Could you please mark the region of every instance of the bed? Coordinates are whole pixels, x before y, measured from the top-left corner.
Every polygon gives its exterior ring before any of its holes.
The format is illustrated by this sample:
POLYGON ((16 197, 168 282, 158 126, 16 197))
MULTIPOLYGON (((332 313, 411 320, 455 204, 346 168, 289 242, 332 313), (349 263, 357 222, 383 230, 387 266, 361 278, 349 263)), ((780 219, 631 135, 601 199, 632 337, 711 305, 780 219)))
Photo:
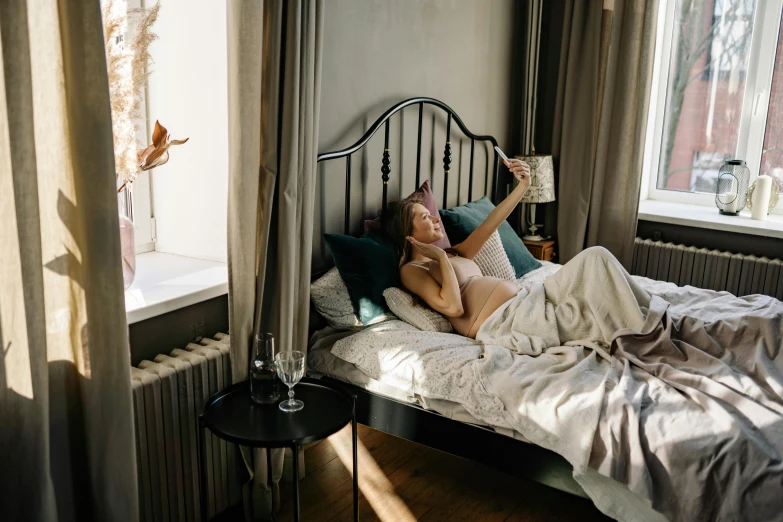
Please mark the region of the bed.
MULTIPOLYGON (((783 506, 775 488, 783 491, 783 383, 780 352, 783 345, 783 303, 758 295, 739 299, 729 294, 635 278, 660 303, 670 303, 666 326, 671 331, 686 325, 696 337, 676 340, 685 346, 676 364, 689 365, 687 345, 728 310, 738 317, 745 313, 759 320, 746 324, 745 339, 751 339, 757 326, 763 350, 747 363, 762 370, 761 387, 731 373, 744 363, 729 352, 716 359, 731 376, 699 375, 693 389, 677 375, 669 381, 655 373, 657 368, 630 368, 628 360, 584 346, 564 347, 571 355, 594 350, 574 364, 588 371, 559 375, 561 387, 569 375, 590 376, 590 368, 609 369, 617 379, 593 380, 591 387, 574 380, 574 397, 567 397, 571 409, 557 410, 559 398, 539 394, 542 405, 504 400, 513 379, 506 378, 505 389, 474 375, 479 364, 487 367, 501 359, 531 362, 544 383, 548 377, 547 357, 528 357, 453 334, 422 332, 408 324, 392 319, 351 332, 324 328, 314 316, 308 365, 311 374, 329 379, 357 397, 357 418, 362 424, 577 495, 589 497, 605 514, 621 520, 666 520, 655 508, 681 520, 708 520, 731 517, 762 520, 783 519, 783 506), (639 392, 653 394, 623 402, 624 387, 636 379, 647 386, 639 392), (541 411, 551 400, 556 418, 551 431, 541 411), (727 429, 720 431, 710 412, 718 404, 722 409, 717 413, 727 429), (612 415, 622 420, 619 428, 597 423, 612 415), (683 469, 685 479, 674 475, 680 461, 697 466, 683 469), (594 418, 579 410, 580 399, 594 418), (693 310, 693 321, 682 319, 693 310), (732 390, 732 378, 741 384, 732 390), (662 456, 674 462, 655 461, 662 456), (688 506, 690 494, 696 507, 688 506), (591 400, 592 391, 601 395, 591 400)), ((421 122, 425 104, 446 112, 446 137, 443 178, 439 180, 446 208, 451 161, 450 138, 452 120, 470 142, 467 200, 474 196, 474 149, 477 143, 496 145, 494 137, 473 135, 447 105, 431 98, 414 98, 397 104, 382 115, 356 144, 342 150, 319 155, 319 162, 346 158, 345 234, 350 232, 351 155, 359 151, 383 126, 385 138, 381 169, 384 208, 389 177, 389 119, 406 107, 418 108, 419 126, 416 177, 418 187, 421 150, 421 122)), ((497 155, 485 163, 483 191, 497 201, 507 190, 499 176, 497 155)), ((559 268, 550 264, 516 281, 531 294, 539 289, 559 268)), ((647 341, 639 336, 616 349, 646 351, 647 341)))
MULTIPOLYGON (((511 429, 490 425, 476 418, 456 401, 428 398, 394 382, 387 382, 371 377, 354 364, 334 355, 332 351, 336 344, 359 332, 325 326, 313 332, 308 350, 308 375, 328 379, 357 397, 358 419, 364 425, 465 458, 479 462, 514 476, 535 481, 578 496, 588 497, 572 476, 572 467, 561 456, 527 442, 521 434, 511 429)), ((404 332, 414 339, 426 340, 430 332, 421 332, 399 319, 392 319, 362 329, 365 335, 371 334, 364 342, 371 342, 372 334, 391 335, 404 332)), ((561 265, 545 262, 544 266, 519 281, 520 286, 541 280, 557 271, 561 265)), ((466 346, 478 346, 474 341, 465 339, 466 346)))
MULTIPOLYGON (((350 335, 352 331, 335 331, 327 327, 314 308, 311 312, 311 345, 309 349, 309 373, 332 380, 348 392, 357 396, 358 422, 373 428, 465 458, 482 463, 520 478, 533 480, 579 496, 587 496, 573 478, 571 467, 566 460, 555 453, 505 435, 468 417, 455 413, 461 409, 452 404, 437 403, 442 412, 452 411, 451 417, 423 407, 419 400, 411 402, 404 393, 367 376, 354 366, 332 355, 331 350, 335 342, 350 335)), ((383 129, 384 147, 381 162, 382 208, 388 203, 388 185, 390 173, 390 121, 394 115, 406 109, 414 109, 417 120, 417 135, 415 185, 419 186, 421 179, 423 125, 426 107, 433 109, 432 117, 439 111, 447 117, 442 182, 443 208, 447 207, 447 198, 451 166, 451 125, 453 120, 470 143, 470 159, 467 174, 467 201, 471 201, 479 183, 483 180, 483 190, 478 192, 496 202, 503 187, 499 174, 499 157, 493 147, 499 144, 493 136, 473 134, 457 114, 444 102, 432 98, 416 97, 395 104, 378 117, 359 140, 344 149, 318 154, 318 164, 338 160, 345 161, 343 233, 351 233, 351 212, 352 156, 362 150, 379 130, 383 129), (485 152, 484 172, 474 169, 475 158, 485 152)), ((312 281, 324 274, 325 270, 321 268, 313 272, 312 281)), ((539 273, 551 273, 550 268, 539 273)))

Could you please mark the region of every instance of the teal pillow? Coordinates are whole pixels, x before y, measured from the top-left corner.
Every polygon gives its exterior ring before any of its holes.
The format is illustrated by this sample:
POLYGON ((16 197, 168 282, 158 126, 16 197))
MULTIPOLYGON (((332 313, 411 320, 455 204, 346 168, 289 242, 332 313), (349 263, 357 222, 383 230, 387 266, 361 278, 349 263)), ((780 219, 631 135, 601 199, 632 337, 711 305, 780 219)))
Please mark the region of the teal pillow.
POLYGON ((399 285, 399 259, 391 241, 382 231, 371 231, 358 238, 335 234, 324 234, 326 246, 333 258, 340 275, 347 287, 353 305, 362 323, 366 324, 389 310, 382 293, 387 288, 399 285))
MULTIPOLYGON (((486 196, 478 200, 450 209, 440 211, 440 215, 448 236, 453 245, 457 245, 466 239, 470 233, 478 227, 495 207, 486 196)), ((529 252, 522 241, 508 222, 504 221, 498 229, 502 244, 518 278, 529 272, 542 266, 529 252)))

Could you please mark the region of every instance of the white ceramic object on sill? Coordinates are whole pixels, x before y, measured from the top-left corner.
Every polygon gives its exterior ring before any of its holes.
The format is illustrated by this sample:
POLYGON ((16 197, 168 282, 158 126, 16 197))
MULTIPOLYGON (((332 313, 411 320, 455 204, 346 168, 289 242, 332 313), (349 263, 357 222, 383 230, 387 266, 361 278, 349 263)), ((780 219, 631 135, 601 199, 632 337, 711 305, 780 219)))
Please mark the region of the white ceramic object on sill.
POLYGON ((747 197, 747 204, 751 212, 751 219, 762 221, 767 220, 767 216, 777 204, 779 199, 779 188, 775 180, 767 175, 760 175, 754 183, 750 186, 747 197))

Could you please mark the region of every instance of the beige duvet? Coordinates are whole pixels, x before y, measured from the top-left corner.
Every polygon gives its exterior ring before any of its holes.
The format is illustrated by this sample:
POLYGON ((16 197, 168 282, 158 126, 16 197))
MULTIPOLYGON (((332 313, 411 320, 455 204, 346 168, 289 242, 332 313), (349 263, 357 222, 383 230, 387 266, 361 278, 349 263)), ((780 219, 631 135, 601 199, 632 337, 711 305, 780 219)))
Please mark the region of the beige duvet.
MULTIPOLYGON (((474 367, 482 388, 503 403, 506 421, 532 441, 560 453, 574 465, 576 478, 606 513, 611 507, 601 506, 601 490, 588 469, 623 484, 670 519, 686 521, 738 520, 783 521, 783 302, 760 295, 737 298, 729 294, 633 278, 603 249, 589 249, 563 267, 557 274, 519 296, 482 325, 478 337, 484 344, 484 359, 474 367)), ((621 519, 634 519, 634 513, 608 512, 621 519)))

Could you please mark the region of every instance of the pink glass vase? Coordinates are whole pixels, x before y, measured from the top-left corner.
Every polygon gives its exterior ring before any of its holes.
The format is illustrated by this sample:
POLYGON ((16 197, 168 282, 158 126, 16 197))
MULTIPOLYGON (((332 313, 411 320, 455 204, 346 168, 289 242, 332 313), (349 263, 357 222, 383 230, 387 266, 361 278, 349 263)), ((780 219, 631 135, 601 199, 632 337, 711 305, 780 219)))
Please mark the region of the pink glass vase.
POLYGON ((121 245, 122 273, 123 273, 124 288, 128 289, 134 281, 136 269, 135 242, 135 231, 133 221, 120 213, 119 218, 121 245))

